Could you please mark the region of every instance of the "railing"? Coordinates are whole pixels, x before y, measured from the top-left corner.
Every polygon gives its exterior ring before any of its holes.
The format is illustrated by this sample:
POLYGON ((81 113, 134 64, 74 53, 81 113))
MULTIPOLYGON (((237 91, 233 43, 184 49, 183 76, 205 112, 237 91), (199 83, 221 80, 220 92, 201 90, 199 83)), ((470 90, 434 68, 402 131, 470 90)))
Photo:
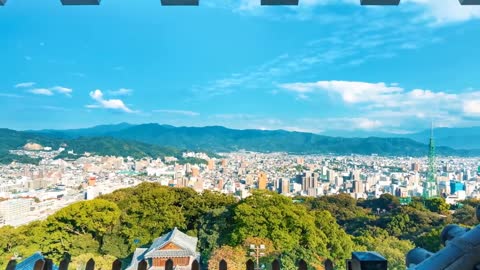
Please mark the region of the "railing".
MULTIPOLYGON (((406 259, 406 263, 410 270, 427 270, 431 269, 440 270, 480 270, 480 225, 479 225, 472 229, 463 227, 456 225, 448 225, 443 230, 441 234, 441 239, 445 247, 436 253, 433 253, 421 248, 414 249, 407 254, 406 259)), ((477 218, 480 222, 480 206, 478 206, 476 212, 477 218)))
MULTIPOLYGON (((30 269, 35 270, 52 270, 57 269, 54 265, 52 260, 47 258, 43 258, 35 261, 30 269)), ((69 255, 65 254, 63 259, 59 262, 58 270, 67 270, 71 261, 69 255)), ((121 270, 126 267, 122 267, 122 260, 117 259, 112 263, 111 270, 121 270)), ((271 270, 281 270, 281 263, 279 259, 274 259, 271 263, 271 270)), ((167 270, 181 269, 174 265, 172 260, 170 259, 166 261, 164 269, 167 270)), ((297 262, 297 270, 307 270, 309 265, 302 259, 297 262)), ((6 270, 17 270, 17 261, 12 258, 7 265, 6 270)), ((95 270, 95 260, 92 258, 86 262, 85 270, 95 270)), ((196 260, 194 260, 190 267, 182 267, 182 269, 200 270, 200 263, 196 260)), ((145 270, 149 269, 147 261, 143 260, 137 264, 137 270, 145 270)), ((229 268, 227 261, 223 258, 219 263, 218 270, 228 270, 229 268)), ((254 262, 251 259, 246 262, 246 270, 256 270, 254 262)), ((331 260, 327 260, 325 263, 325 270, 333 270, 333 264, 331 260)))
MULTIPOLYGON (((199 0, 160 0, 161 4, 165 6, 199 6, 199 0)), ((299 5, 299 0, 260 0, 260 4, 264 6, 289 5, 299 5)), ((395 5, 395 6, 400 4, 400 0, 360 0, 360 5, 378 5, 382 6, 389 5, 395 5)), ((62 5, 100 5, 101 0, 61 0, 62 5)), ((480 0, 459 0, 460 5, 480 5, 480 0)), ((6 4, 7 0, 0 0, 0 7, 6 4)))

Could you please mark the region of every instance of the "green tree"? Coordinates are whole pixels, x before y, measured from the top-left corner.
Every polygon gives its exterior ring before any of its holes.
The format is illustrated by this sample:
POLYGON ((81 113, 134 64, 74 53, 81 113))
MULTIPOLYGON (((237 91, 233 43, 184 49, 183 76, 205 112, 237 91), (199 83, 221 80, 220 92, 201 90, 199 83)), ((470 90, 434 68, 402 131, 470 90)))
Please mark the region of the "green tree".
POLYGON ((202 257, 202 261, 204 265, 208 264, 208 261, 214 249, 221 246, 226 245, 229 241, 231 231, 233 230, 232 213, 229 209, 224 207, 212 210, 201 217, 200 216, 198 231, 198 242, 199 248, 201 252, 202 257))
POLYGON ((405 257, 408 252, 414 248, 413 243, 407 240, 399 240, 398 238, 391 236, 385 231, 379 228, 373 229, 368 230, 365 230, 364 235, 354 238, 358 245, 364 246, 365 250, 371 251, 375 251, 379 253, 385 257, 388 261, 389 269, 396 270, 402 270, 406 269, 405 261, 405 257))
POLYGON ((436 252, 443 248, 443 244, 441 243, 441 239, 440 237, 441 233, 441 229, 439 228, 435 228, 430 231, 422 233, 422 234, 415 239, 415 245, 419 247, 421 247, 431 252, 436 252))
POLYGON ((60 210, 48 218, 46 226, 50 231, 55 230, 77 235, 90 233, 95 239, 99 240, 104 234, 112 231, 112 230, 119 221, 120 211, 116 204, 102 199, 94 199, 96 200, 84 201, 75 203, 60 210))
POLYGON ((363 202, 363 206, 371 209, 374 211, 378 210, 377 209, 389 211, 394 210, 400 207, 401 206, 400 202, 398 198, 390 194, 384 193, 386 194, 383 194, 378 198, 370 200, 366 200, 363 202))
POLYGON ((478 224, 478 220, 476 216, 476 209, 468 204, 464 205, 465 206, 456 210, 455 211, 453 215, 453 222, 455 223, 464 225, 469 226, 473 226, 477 224, 478 224))
MULTIPOLYGON (((181 207, 177 201, 177 194, 170 188, 151 183, 144 183, 132 189, 120 190, 102 198, 107 199, 112 199, 116 202, 122 213, 120 219, 120 233, 125 239, 127 243, 133 243, 137 240, 143 245, 150 243, 152 240, 175 227, 182 229, 186 229, 185 217, 181 207)), ((136 247, 132 244, 131 251, 136 247)))
POLYGON ((335 218, 327 211, 314 211, 316 227, 321 230, 327 237, 327 246, 328 254, 322 254, 323 256, 332 260, 336 262, 339 267, 344 267, 344 263, 345 259, 349 258, 354 248, 354 243, 350 235, 347 234, 336 222, 335 218))
POLYGON ((94 199, 96 200, 84 201, 73 204, 64 208, 47 218, 44 224, 45 231, 45 235, 47 235, 41 245, 41 250, 54 259, 58 259, 62 256, 64 252, 70 252, 74 255, 89 252, 98 252, 101 240, 104 234, 112 232, 113 228, 119 223, 120 211, 116 204, 102 199, 94 199))
POLYGON ((69 265, 69 269, 72 270, 84 270, 86 267, 87 262, 92 258, 95 262, 95 269, 100 270, 109 270, 112 268, 112 264, 113 262, 116 258, 112 256, 106 255, 102 256, 97 254, 91 253, 85 253, 80 255, 73 257, 71 262, 69 265))
POLYGON ((447 214, 450 207, 446 202, 444 198, 434 197, 436 198, 431 198, 425 201, 425 205, 428 210, 441 214, 447 214))
POLYGON ((127 244, 125 239, 119 235, 117 234, 108 234, 103 236, 103 239, 101 249, 101 253, 105 255, 111 255, 117 258, 125 258, 129 256, 130 254, 130 245, 127 244))
POLYGON ((235 270, 241 270, 245 269, 246 262, 246 258, 244 250, 240 247, 223 246, 214 250, 214 251, 208 263, 208 269, 213 270, 219 270, 219 265, 221 260, 225 260, 227 264, 228 269, 235 270))
POLYGON ((230 244, 234 246, 241 244, 249 237, 259 237, 271 240, 275 249, 282 253, 282 263, 294 265, 297 259, 305 259, 311 266, 321 263, 324 258, 334 258, 337 264, 342 264, 344 259, 351 250, 353 243, 349 237, 336 222, 334 217, 327 211, 318 211, 308 212, 304 204, 293 203, 291 199, 274 193, 266 192, 255 192, 253 195, 241 201, 232 209, 233 213, 232 221, 233 225, 230 244))

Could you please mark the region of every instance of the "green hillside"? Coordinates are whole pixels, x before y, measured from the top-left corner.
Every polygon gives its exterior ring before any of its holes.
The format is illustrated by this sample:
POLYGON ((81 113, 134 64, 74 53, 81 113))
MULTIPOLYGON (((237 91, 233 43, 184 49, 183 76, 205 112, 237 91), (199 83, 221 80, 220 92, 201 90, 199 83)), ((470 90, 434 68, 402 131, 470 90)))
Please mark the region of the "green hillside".
MULTIPOLYGON (((229 151, 244 150, 264 152, 286 152, 298 154, 359 154, 366 155, 375 154, 387 156, 425 156, 428 152, 428 146, 410 139, 400 138, 380 138, 376 137, 362 138, 349 138, 322 136, 317 134, 279 130, 270 131, 258 130, 235 130, 217 126, 209 127, 176 127, 154 124, 145 124, 126 128, 120 131, 108 133, 113 137, 139 141, 147 143, 192 149, 207 149, 213 151, 229 151)), ((437 154, 448 156, 463 156, 478 155, 478 151, 458 150, 446 147, 438 147, 437 154)))
MULTIPOLYGON (((131 125, 123 123, 119 125, 106 125, 78 130, 45 130, 36 132, 67 138, 82 136, 110 136, 115 138, 183 149, 200 150, 209 150, 215 152, 225 152, 243 150, 263 152, 287 152, 297 154, 336 154, 340 155, 357 154, 365 155, 376 154, 386 156, 425 156, 428 152, 428 146, 412 139, 395 137, 391 138, 372 137, 364 138, 349 138, 325 136, 311 133, 297 132, 292 132, 281 130, 236 130, 219 126, 197 127, 176 127, 168 125, 151 124, 131 125)), ((437 147, 437 154, 445 156, 476 156, 480 154, 479 150, 459 150, 447 147, 437 147)))
POLYGON ((110 137, 81 137, 81 138, 64 141, 67 145, 65 150, 56 158, 63 158, 68 156, 68 151, 72 150, 77 154, 82 155, 87 152, 93 155, 108 156, 130 156, 137 159, 145 157, 162 158, 166 156, 174 156, 179 157, 183 153, 179 150, 171 147, 163 147, 155 145, 151 145, 139 142, 135 142, 112 138, 110 137))
POLYGON ((21 149, 26 143, 37 143, 43 146, 48 146, 57 149, 61 146, 67 149, 58 155, 57 158, 77 158, 81 156, 86 152, 96 155, 105 156, 130 156, 137 159, 145 157, 160 158, 167 156, 174 156, 178 158, 182 161, 181 150, 171 147, 165 147, 138 142, 108 137, 84 137, 73 139, 54 137, 27 132, 22 132, 6 129, 0 129, 0 163, 7 164, 13 161, 28 163, 38 163, 39 159, 33 159, 27 156, 22 156, 10 154, 8 150, 14 150, 21 149), (72 150, 78 155, 69 155, 68 151, 72 150))

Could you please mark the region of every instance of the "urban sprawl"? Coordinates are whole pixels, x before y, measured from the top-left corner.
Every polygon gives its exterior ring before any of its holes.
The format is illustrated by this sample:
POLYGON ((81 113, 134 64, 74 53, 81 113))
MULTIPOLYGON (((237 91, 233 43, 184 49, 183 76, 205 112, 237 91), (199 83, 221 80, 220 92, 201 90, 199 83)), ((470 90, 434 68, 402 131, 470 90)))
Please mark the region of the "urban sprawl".
MULTIPOLYGON (((145 158, 138 160, 128 157, 111 157, 93 156, 86 153, 76 160, 53 159, 64 149, 53 150, 48 148, 31 150, 26 148, 10 152, 19 155, 26 155, 42 159, 38 165, 15 163, 0 166, 0 226, 7 225, 18 226, 36 220, 44 219, 49 215, 62 208, 77 201, 92 199, 100 195, 110 193, 118 189, 134 186, 142 182, 157 182, 162 185, 176 187, 190 187, 199 192, 211 190, 234 195, 240 198, 246 198, 255 190, 271 190, 287 196, 322 196, 343 193, 347 193, 356 198, 375 198, 387 193, 400 197, 401 202, 408 202, 411 197, 423 195, 429 167, 427 158, 366 156, 292 155, 284 153, 258 153, 245 151, 220 154, 220 158, 210 158, 206 153, 184 152, 183 157, 193 157, 206 160, 206 164, 191 164, 179 165, 175 157, 166 157, 162 159, 145 158)), ((435 162, 436 196, 443 196, 450 205, 467 198, 480 198, 479 158, 438 157, 435 162)))

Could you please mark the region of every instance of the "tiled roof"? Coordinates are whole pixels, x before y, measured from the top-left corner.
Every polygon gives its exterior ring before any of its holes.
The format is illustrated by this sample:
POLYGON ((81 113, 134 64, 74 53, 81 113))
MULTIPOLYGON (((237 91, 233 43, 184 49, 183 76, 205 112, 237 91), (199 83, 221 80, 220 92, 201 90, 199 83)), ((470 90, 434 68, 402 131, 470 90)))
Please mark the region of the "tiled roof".
POLYGON ((192 253, 191 251, 187 250, 161 250, 163 251, 158 250, 154 250, 144 257, 147 257, 145 258, 162 257, 183 257, 196 256, 196 253, 192 253))
POLYGON ((146 252, 147 248, 137 248, 134 253, 131 263, 129 267, 127 267, 127 270, 131 269, 136 270, 139 263, 140 262, 144 259, 144 253, 146 252))
POLYGON ((149 258, 153 257, 153 252, 155 252, 156 256, 164 256, 159 254, 159 252, 166 252, 164 251, 157 251, 169 243, 173 243, 186 251, 188 251, 190 255, 188 256, 196 256, 196 252, 197 238, 189 236, 185 234, 176 228, 175 227, 172 231, 156 239, 155 239, 153 243, 145 254, 145 258, 149 258))
POLYGON ((131 264, 126 270, 136 270, 139 262, 146 258, 161 257, 187 257, 191 256, 197 258, 199 257, 199 253, 196 250, 197 241, 198 241, 196 237, 192 237, 185 234, 176 228, 175 228, 170 232, 165 234, 158 238, 153 241, 152 245, 148 248, 137 248, 134 253, 131 264), (169 243, 172 243, 181 248, 181 250, 159 250, 169 243))
MULTIPOLYGON (((35 263, 40 259, 45 259, 43 255, 39 252, 37 252, 25 259, 16 265, 16 270, 30 270, 34 269, 35 263)), ((58 266, 54 265, 52 266, 52 270, 58 270, 58 266)))

